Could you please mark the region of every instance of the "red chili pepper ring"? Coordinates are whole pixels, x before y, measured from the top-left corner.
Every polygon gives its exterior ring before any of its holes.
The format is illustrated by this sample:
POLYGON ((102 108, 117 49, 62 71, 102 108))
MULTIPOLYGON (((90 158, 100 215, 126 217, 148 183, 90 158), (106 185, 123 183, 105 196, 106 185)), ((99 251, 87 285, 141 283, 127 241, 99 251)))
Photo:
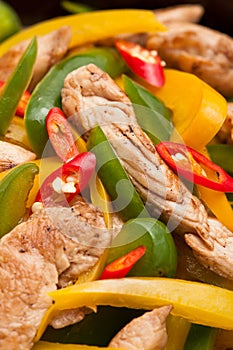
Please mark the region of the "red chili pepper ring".
POLYGON ((233 192, 233 178, 226 173, 221 167, 211 161, 203 155, 195 150, 182 144, 171 142, 161 142, 156 146, 156 150, 164 161, 168 164, 170 168, 176 172, 181 176, 187 180, 214 190, 222 192, 233 192), (209 178, 208 177, 205 171, 205 168, 210 170, 216 173, 218 180, 216 181, 209 178))

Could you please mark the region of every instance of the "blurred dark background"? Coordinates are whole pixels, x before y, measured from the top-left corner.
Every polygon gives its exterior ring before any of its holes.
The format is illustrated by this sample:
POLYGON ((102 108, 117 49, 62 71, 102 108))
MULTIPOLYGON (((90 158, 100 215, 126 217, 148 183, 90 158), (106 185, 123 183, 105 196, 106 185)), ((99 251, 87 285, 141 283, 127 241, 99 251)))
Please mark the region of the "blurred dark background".
MULTIPOLYGON (((233 0, 213 0, 193 1, 171 0, 118 0, 113 5, 113 1, 107 0, 98 1, 90 0, 84 0, 78 2, 92 6, 98 9, 123 8, 136 8, 155 9, 178 4, 191 3, 200 3, 204 6, 206 11, 202 21, 203 24, 227 33, 233 36, 233 26, 232 22, 233 16, 233 0)), ((57 16, 65 15, 69 13, 61 7, 61 0, 20 0, 8 0, 7 2, 16 10, 25 26, 47 19, 57 16)), ((78 0, 70 0, 74 2, 78 0)))

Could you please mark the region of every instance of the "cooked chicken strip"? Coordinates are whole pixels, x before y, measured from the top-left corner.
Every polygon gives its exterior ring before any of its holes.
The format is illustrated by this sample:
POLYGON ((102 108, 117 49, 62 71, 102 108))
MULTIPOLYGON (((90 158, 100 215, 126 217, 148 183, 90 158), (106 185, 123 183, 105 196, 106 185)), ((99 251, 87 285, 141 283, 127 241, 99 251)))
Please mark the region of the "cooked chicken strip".
POLYGON ((153 144, 137 124, 132 106, 128 98, 112 80, 109 76, 94 65, 90 64, 82 67, 72 72, 66 77, 62 94, 62 103, 65 114, 69 117, 72 116, 75 123, 79 126, 81 131, 87 132, 97 124, 101 126, 134 184, 145 202, 153 206, 154 216, 159 217, 162 213, 162 217, 168 222, 168 226, 172 228, 179 226, 186 232, 193 232, 200 235, 205 242, 211 247, 212 241, 208 233, 207 213, 201 202, 194 196, 189 191, 159 156, 153 144))
POLYGON ((185 234, 185 240, 188 245, 192 248, 195 256, 198 261, 205 266, 208 266, 211 270, 224 277, 228 278, 233 279, 233 233, 221 224, 218 220, 209 217, 208 221, 210 229, 210 235, 214 242, 213 250, 206 249, 206 246, 200 238, 192 234, 185 234))
MULTIPOLYGON (((38 47, 37 58, 34 67, 33 74, 28 90, 33 90, 36 85, 43 77, 51 67, 55 64, 66 54, 71 38, 72 33, 70 27, 64 26, 56 30, 51 32, 43 36, 38 36, 38 47)), ((25 50, 29 44, 30 40, 26 40, 18 44, 13 47, 0 58, 0 80, 5 81, 7 80, 16 66, 25 50)))
POLYGON ((132 350, 164 350, 167 342, 166 319, 173 306, 169 305, 168 306, 164 306, 145 313, 141 316, 134 319, 121 330, 117 334, 111 341, 109 344, 109 347, 118 348, 122 348, 132 350))
POLYGON ((102 213, 87 203, 79 201, 73 208, 48 208, 32 215, 30 219, 14 228, 11 232, 3 237, 0 242, 0 295, 1 299, 0 308, 0 348, 6 350, 26 350, 32 348, 35 335, 43 316, 53 301, 48 297, 47 292, 57 289, 57 285, 64 286, 76 279, 80 273, 87 271, 94 266, 105 249, 111 243, 111 232, 106 229, 102 213))
POLYGON ((8 169, 12 168, 17 165, 28 161, 34 160, 37 156, 32 152, 23 148, 23 147, 16 145, 3 141, 0 140, 0 172, 4 171, 8 169))
POLYGON ((228 111, 227 116, 222 127, 221 128, 216 137, 221 143, 233 144, 233 103, 229 101, 228 106, 228 111))
POLYGON ((166 62, 166 66, 179 69, 196 75, 209 84, 225 96, 233 96, 233 39, 227 35, 203 26, 196 24, 180 22, 167 22, 166 25, 169 31, 155 33, 148 35, 147 48, 157 50, 161 58, 166 62))
POLYGON ((158 9, 154 10, 154 13, 156 17, 160 22, 164 23, 177 21, 180 22, 188 22, 195 23, 199 22, 204 13, 204 7, 198 4, 182 4, 184 5, 180 5, 168 7, 162 9, 158 9))

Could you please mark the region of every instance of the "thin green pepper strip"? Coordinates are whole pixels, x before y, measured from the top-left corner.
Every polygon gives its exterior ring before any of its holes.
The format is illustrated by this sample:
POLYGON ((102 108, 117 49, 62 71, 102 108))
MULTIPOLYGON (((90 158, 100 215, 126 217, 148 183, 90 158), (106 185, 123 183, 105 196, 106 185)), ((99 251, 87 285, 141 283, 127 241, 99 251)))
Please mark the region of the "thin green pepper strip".
POLYGON ((25 112, 25 124, 29 140, 33 150, 39 156, 41 156, 48 139, 45 123, 46 116, 52 107, 61 107, 61 89, 62 89, 65 77, 72 71, 78 68, 78 67, 92 63, 96 65, 103 70, 107 72, 113 79, 127 70, 126 66, 120 56, 114 48, 94 48, 64 60, 56 65, 51 69, 37 86, 33 92, 25 112))
POLYGON ((136 191, 133 185, 115 153, 101 128, 98 126, 92 130, 87 143, 87 148, 96 155, 97 163, 97 173, 110 197, 111 197, 114 209, 118 212, 125 221, 139 216, 142 217, 150 217, 139 195, 136 191))
POLYGON ((1 180, 0 185, 0 211, 1 215, 0 226, 0 237, 1 237, 15 227, 22 219, 26 212, 26 205, 29 193, 33 185, 36 174, 39 172, 39 168, 36 164, 32 163, 26 163, 20 165, 16 167, 1 180))
POLYGON ((156 97, 152 93, 141 86, 128 77, 123 74, 124 89, 133 104, 134 110, 139 124, 142 128, 148 135, 151 139, 155 145, 161 141, 169 140, 173 129, 173 125, 171 119, 172 114, 170 110, 165 106, 163 102, 156 97))
POLYGON ((0 136, 2 136, 6 133, 11 122, 13 118, 19 102, 31 78, 33 67, 36 59, 37 51, 37 39, 34 37, 30 43, 27 48, 13 72, 11 76, 4 86, 3 90, 1 91, 0 98, 0 136))

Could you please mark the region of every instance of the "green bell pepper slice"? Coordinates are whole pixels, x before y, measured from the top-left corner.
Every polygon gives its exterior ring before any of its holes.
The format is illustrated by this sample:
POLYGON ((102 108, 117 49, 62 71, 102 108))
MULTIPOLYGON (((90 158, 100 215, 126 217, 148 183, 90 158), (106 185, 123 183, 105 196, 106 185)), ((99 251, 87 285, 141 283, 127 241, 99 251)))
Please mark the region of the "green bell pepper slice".
POLYGON ((87 144, 87 149, 96 155, 97 165, 97 173, 112 201, 113 208, 119 213, 124 221, 140 216, 141 217, 150 217, 139 195, 135 189, 125 170, 119 160, 113 149, 102 130, 98 125, 90 133, 87 144))
POLYGON ((14 10, 9 4, 4 1, 0 1, 0 42, 19 31, 21 28, 21 23, 20 19, 17 14, 14 10))
POLYGON ((168 141, 173 129, 173 125, 171 120, 172 112, 154 95, 146 89, 141 86, 125 75, 123 75, 124 90, 133 104, 133 106, 138 122, 141 127, 148 135, 152 141, 155 145, 162 141, 168 141))
POLYGON ((26 206, 29 193, 34 183, 35 176, 39 173, 39 168, 36 164, 32 163, 25 163, 16 167, 9 173, 0 181, 0 211, 1 215, 0 226, 0 238, 14 228, 23 218, 27 210, 26 206))
POLYGON ((194 324, 192 324, 186 341, 185 343, 184 350, 213 350, 218 330, 218 329, 210 327, 194 324))
POLYGON ((107 265, 118 258, 126 254, 137 247, 143 245, 146 247, 146 252, 139 260, 127 275, 128 276, 143 276, 160 277, 158 276, 174 277, 176 272, 177 262, 177 254, 175 245, 171 234, 163 223, 153 218, 140 218, 136 219, 133 219, 126 222, 116 237, 115 237, 109 250, 106 265, 107 265))
POLYGON ((114 48, 93 48, 74 56, 72 56, 62 61, 53 67, 46 75, 37 86, 33 92, 25 112, 25 125, 30 143, 33 150, 38 156, 41 156, 48 140, 48 135, 46 129, 45 120, 49 110, 53 107, 61 107, 61 89, 62 89, 65 77, 72 71, 84 65, 92 63, 108 73, 113 79, 127 70, 127 68, 121 57, 114 48))
POLYGON ((36 59, 37 51, 37 39, 33 38, 22 56, 19 62, 15 68, 12 74, 4 86, 1 92, 0 97, 0 136, 2 136, 6 133, 11 122, 13 118, 19 102, 23 93, 26 89, 29 82, 31 78, 33 67, 36 59))

